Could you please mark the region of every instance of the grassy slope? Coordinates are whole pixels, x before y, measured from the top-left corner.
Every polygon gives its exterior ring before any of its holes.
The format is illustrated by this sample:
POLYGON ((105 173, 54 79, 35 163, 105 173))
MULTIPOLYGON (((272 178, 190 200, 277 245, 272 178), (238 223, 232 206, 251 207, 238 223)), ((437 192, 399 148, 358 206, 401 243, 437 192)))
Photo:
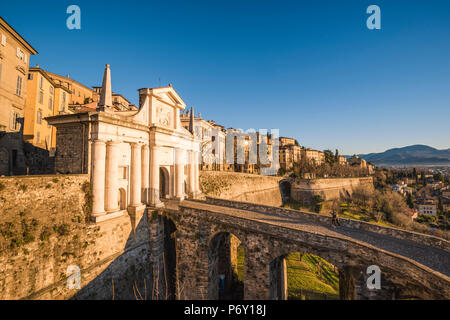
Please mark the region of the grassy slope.
POLYGON ((304 254, 300 261, 300 253, 297 252, 289 254, 287 258, 288 290, 289 299, 339 299, 339 279, 337 271, 332 265, 322 258, 312 255, 304 254))
MULTIPOLYGON (((322 258, 312 255, 304 254, 300 261, 300 253, 290 253, 287 257, 288 295, 290 299, 339 299, 339 279, 337 271, 332 265, 322 258), (321 267, 319 269, 319 263, 321 267)), ((242 247, 238 248, 238 277, 239 281, 243 281, 244 277, 244 251, 242 247)))

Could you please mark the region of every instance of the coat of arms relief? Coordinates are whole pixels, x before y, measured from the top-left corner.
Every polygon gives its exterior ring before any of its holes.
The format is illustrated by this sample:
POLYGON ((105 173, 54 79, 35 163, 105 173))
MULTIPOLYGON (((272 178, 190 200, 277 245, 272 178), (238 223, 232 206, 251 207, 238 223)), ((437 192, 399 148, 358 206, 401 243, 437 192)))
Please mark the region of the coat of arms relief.
POLYGON ((158 107, 157 110, 157 123, 161 126, 165 127, 169 127, 170 123, 170 111, 162 107, 158 107))

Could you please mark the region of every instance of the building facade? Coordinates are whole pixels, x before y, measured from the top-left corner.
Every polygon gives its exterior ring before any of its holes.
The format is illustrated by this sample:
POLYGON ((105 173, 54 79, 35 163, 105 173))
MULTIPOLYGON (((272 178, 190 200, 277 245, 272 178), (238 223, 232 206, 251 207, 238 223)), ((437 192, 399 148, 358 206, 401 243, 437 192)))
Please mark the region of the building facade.
POLYGON ((186 197, 194 198, 200 193, 199 180, 200 141, 181 125, 180 114, 185 108, 185 103, 171 86, 159 88, 145 88, 139 90, 140 111, 116 111, 112 102, 111 79, 109 64, 105 69, 102 93, 96 112, 87 112, 70 115, 60 115, 47 118, 50 124, 57 127, 57 136, 56 171, 62 173, 90 173, 93 192, 92 220, 99 222, 129 213, 143 212, 146 205, 154 207, 163 207, 167 199, 182 200, 186 197))
POLYGON ((78 82, 73 79, 71 79, 69 75, 64 76, 56 74, 51 72, 47 72, 50 78, 58 85, 67 89, 71 93, 67 98, 68 105, 77 104, 84 104, 97 101, 99 100, 95 94, 94 90, 78 82))
POLYGON ((68 89, 57 84, 49 77, 46 71, 38 67, 33 67, 29 69, 27 80, 28 92, 26 102, 23 137, 24 141, 30 143, 39 148, 50 151, 56 147, 56 129, 47 123, 44 118, 60 114, 71 113, 68 107, 68 99, 70 92, 68 89))
POLYGON ((21 35, 8 24, 4 19, 0 18, 0 175, 22 174, 26 172, 26 167, 22 141, 24 112, 27 93, 27 77, 28 73, 30 56, 38 53, 21 35))

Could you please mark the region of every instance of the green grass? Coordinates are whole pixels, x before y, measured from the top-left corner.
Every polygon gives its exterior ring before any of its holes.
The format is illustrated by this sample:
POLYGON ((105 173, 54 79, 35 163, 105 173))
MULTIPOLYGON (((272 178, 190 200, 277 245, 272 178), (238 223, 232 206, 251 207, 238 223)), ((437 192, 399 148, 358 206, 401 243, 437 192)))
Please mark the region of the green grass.
POLYGON ((244 248, 243 246, 239 246, 238 249, 238 255, 237 268, 237 272, 238 280, 242 282, 244 281, 244 259, 245 257, 244 248))
POLYGON ((306 299, 310 300, 311 299, 326 299, 330 300, 335 299, 339 299, 339 278, 337 270, 332 265, 322 258, 308 254, 304 254, 300 261, 300 253, 296 252, 288 255, 286 259, 287 261, 288 289, 288 297, 293 300, 306 299), (319 269, 319 262, 321 266, 319 269))
MULTIPOLYGON (((296 252, 288 255, 286 259, 287 265, 288 289, 288 298, 291 300, 298 300, 302 299, 313 300, 324 300, 322 299, 332 300, 339 299, 339 278, 337 270, 327 261, 317 256, 308 254, 304 254, 300 261, 300 253, 296 252), (319 269, 319 262, 321 266, 319 269)), ((238 249, 237 274, 238 281, 244 282, 244 249, 241 245, 238 249)))

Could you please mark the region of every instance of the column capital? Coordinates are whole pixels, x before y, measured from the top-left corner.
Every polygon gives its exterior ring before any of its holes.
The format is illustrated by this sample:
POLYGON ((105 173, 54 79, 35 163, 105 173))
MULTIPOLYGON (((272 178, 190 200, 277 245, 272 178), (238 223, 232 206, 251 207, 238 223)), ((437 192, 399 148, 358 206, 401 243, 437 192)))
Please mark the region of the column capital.
POLYGON ((106 141, 104 140, 99 139, 95 139, 91 141, 95 144, 106 144, 106 141))
POLYGON ((106 142, 106 145, 109 146, 115 146, 120 144, 122 142, 118 141, 114 141, 110 140, 106 142))
POLYGON ((128 144, 130 144, 132 148, 141 148, 143 144, 144 143, 138 142, 131 142, 128 144))

